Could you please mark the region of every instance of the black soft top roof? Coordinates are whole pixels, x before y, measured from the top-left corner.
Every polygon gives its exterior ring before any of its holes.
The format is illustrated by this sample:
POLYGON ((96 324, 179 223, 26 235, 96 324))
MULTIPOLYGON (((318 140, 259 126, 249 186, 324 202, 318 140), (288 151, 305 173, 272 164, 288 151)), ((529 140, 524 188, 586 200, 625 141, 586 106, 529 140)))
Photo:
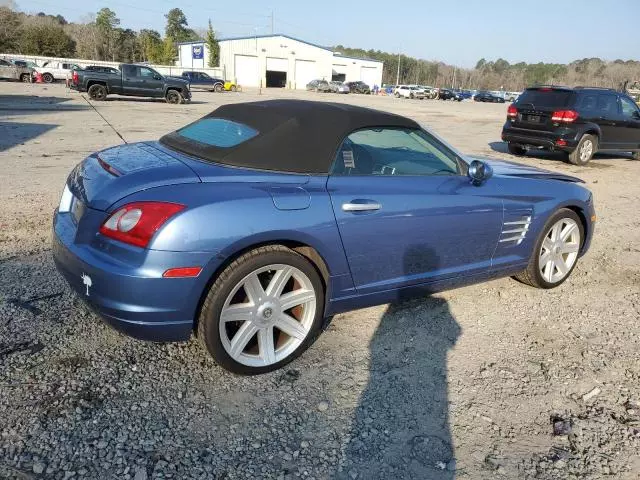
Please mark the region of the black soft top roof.
POLYGON ((412 129, 420 129, 416 122, 401 116, 366 108, 336 103, 295 100, 270 100, 255 102, 223 105, 203 118, 222 118, 250 126, 259 132, 257 136, 234 147, 224 148, 209 146, 183 137, 176 131, 161 137, 160 142, 170 148, 210 161, 233 166, 287 172, 315 174, 326 174, 330 168, 337 150, 346 136, 356 130, 369 127, 400 127, 412 129))

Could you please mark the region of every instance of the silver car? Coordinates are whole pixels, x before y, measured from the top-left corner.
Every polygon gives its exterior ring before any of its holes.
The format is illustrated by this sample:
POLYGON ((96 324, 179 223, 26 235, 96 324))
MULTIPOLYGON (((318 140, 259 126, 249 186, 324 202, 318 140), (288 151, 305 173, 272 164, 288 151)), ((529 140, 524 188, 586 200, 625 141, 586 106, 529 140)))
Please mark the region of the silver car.
POLYGON ((330 83, 331 91, 335 93, 339 93, 346 94, 350 93, 350 88, 342 82, 338 81, 331 81, 330 83))
POLYGON ((25 82, 32 82, 33 69, 28 67, 24 67, 16 65, 5 59, 0 59, 0 78, 5 79, 13 80, 17 80, 25 82))

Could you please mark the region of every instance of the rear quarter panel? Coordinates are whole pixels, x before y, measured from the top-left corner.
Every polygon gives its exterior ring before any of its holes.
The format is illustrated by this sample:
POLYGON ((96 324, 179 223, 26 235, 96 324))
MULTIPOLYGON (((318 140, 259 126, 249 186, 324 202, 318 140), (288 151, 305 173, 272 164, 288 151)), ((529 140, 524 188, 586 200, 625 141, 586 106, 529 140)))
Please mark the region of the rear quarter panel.
POLYGON ((179 252, 211 252, 211 260, 205 269, 204 276, 209 277, 228 259, 243 251, 262 244, 285 242, 301 243, 313 247, 326 263, 330 276, 340 278, 338 290, 351 288, 350 275, 329 197, 325 189, 326 177, 317 177, 295 189, 289 188, 283 191, 282 185, 266 183, 204 183, 176 185, 149 189, 129 196, 116 203, 110 210, 134 201, 159 200, 184 204, 188 207, 162 227, 150 244, 149 249, 179 252), (301 189, 307 192, 302 203, 298 201, 301 189), (279 205, 285 205, 285 209, 276 208, 274 197, 279 205))

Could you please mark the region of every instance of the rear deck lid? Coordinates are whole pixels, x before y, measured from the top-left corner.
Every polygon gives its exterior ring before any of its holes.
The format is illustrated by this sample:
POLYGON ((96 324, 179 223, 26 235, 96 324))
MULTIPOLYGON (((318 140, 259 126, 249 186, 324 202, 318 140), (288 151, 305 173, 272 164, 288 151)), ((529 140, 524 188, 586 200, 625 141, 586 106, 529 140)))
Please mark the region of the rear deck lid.
POLYGON ((74 196, 79 199, 88 207, 99 210, 106 210, 117 201, 133 193, 151 188, 168 185, 200 182, 198 175, 184 163, 178 159, 155 147, 153 142, 123 145, 107 149, 90 155, 71 172, 67 183, 74 196))
POLYGON ((575 91, 565 88, 545 87, 539 87, 526 89, 518 98, 514 105, 517 110, 517 116, 513 118, 513 127, 551 131, 555 129, 554 123, 552 119, 553 112, 570 109, 574 102, 575 96, 575 91))

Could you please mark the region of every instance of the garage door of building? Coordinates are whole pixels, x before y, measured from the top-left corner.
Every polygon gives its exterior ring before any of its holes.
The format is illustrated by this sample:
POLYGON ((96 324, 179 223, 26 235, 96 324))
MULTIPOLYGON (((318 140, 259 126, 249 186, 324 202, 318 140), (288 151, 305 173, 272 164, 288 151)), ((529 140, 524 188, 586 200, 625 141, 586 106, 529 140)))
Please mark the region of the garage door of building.
POLYGON ((317 69, 315 61, 301 60, 295 60, 295 88, 300 89, 304 89, 309 82, 317 77, 317 69))
POLYGON ((360 80, 368 85, 372 88, 378 81, 378 69, 374 67, 368 67, 362 66, 361 69, 360 80))
POLYGON ((288 60, 284 58, 277 58, 267 57, 266 62, 266 71, 288 72, 288 60))
POLYGON ((235 55, 235 77, 238 84, 242 86, 257 86, 259 82, 258 77, 259 77, 257 68, 258 64, 256 56, 235 55))

